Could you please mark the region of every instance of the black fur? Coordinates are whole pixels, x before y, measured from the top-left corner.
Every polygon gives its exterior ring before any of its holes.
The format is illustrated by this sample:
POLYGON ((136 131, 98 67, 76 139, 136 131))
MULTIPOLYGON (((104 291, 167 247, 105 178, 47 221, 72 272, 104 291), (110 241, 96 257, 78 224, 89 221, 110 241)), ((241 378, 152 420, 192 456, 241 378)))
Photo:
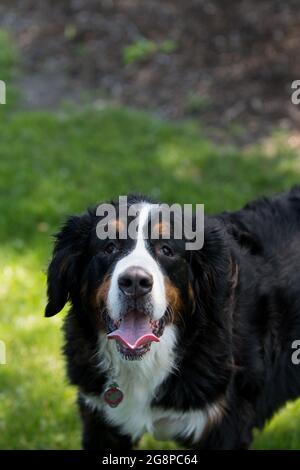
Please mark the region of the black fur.
MULTIPOLYGON (((179 245, 177 264, 164 267, 174 285, 180 289, 184 303, 182 312, 184 320, 180 325, 180 338, 177 351, 177 371, 169 375, 152 405, 180 410, 200 409, 220 399, 224 405, 224 416, 220 422, 213 424, 194 448, 217 449, 240 449, 250 447, 254 427, 261 427, 285 401, 300 396, 300 367, 292 363, 292 342, 300 337, 300 188, 295 189, 270 199, 262 199, 249 204, 242 210, 206 218, 204 248, 198 252, 184 252, 179 245), (194 305, 188 302, 186 292, 189 281, 193 285, 194 305)), ((93 290, 113 268, 117 260, 109 261, 103 257, 94 230, 97 220, 94 209, 87 214, 69 219, 57 238, 53 259, 49 267, 47 317, 56 314, 69 299, 72 306, 65 322, 65 351, 70 381, 82 391, 99 397, 106 379, 96 366, 98 327, 89 299, 93 290), (82 294, 83 284, 86 288, 82 294)), ((133 444, 128 436, 122 435, 119 430, 108 425, 100 414, 92 411, 79 398, 79 403, 83 424, 83 445, 85 449, 130 448, 133 444)), ((183 443, 191 447, 190 441, 183 443)))

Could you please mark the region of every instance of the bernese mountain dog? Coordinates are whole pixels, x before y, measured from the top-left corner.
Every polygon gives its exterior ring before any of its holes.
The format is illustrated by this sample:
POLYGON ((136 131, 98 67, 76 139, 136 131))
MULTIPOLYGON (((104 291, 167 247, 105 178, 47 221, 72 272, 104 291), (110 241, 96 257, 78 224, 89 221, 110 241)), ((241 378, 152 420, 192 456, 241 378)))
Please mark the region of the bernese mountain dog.
MULTIPOLYGON (((158 439, 171 439, 191 449, 245 449, 251 445, 253 429, 261 427, 286 401, 300 396, 300 367, 292 360, 293 342, 300 339, 300 187, 271 198, 258 199, 238 211, 205 217, 203 248, 186 251, 184 240, 162 237, 163 224, 158 225, 159 236, 153 238, 144 236, 154 202, 148 198, 137 195, 128 196, 128 205, 139 204, 137 238, 98 239, 96 229, 99 219, 94 208, 79 216, 70 217, 57 236, 52 260, 48 269, 48 302, 45 315, 50 317, 60 312, 68 300, 71 305, 64 324, 65 343, 64 350, 70 382, 78 388, 78 404, 82 420, 84 449, 131 449, 146 432, 158 439)), ((122 222, 117 218, 112 222, 119 231, 122 222)))

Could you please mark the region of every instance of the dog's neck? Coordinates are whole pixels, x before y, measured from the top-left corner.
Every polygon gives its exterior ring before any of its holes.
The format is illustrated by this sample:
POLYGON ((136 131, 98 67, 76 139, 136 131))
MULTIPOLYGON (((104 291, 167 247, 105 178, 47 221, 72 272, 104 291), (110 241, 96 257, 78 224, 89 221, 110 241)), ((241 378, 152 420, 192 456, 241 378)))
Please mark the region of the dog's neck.
POLYGON ((144 381, 150 381, 159 384, 175 367, 175 349, 177 337, 176 326, 170 325, 165 328, 165 331, 161 338, 159 343, 153 343, 150 350, 139 360, 130 361, 123 358, 117 349, 115 340, 108 340, 105 334, 100 333, 98 354, 99 360, 99 367, 102 373, 104 372, 107 377, 108 381, 116 382, 119 386, 124 388, 123 394, 136 383, 144 381))

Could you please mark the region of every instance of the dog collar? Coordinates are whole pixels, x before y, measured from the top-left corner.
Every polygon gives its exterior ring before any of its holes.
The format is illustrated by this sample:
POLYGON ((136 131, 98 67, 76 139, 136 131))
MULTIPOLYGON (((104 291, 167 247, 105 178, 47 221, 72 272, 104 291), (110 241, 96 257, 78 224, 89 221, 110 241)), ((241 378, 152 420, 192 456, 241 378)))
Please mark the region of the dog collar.
POLYGON ((118 406, 122 401, 124 397, 124 395, 122 391, 119 387, 117 383, 111 383, 106 389, 104 393, 104 400, 110 407, 114 408, 118 406))

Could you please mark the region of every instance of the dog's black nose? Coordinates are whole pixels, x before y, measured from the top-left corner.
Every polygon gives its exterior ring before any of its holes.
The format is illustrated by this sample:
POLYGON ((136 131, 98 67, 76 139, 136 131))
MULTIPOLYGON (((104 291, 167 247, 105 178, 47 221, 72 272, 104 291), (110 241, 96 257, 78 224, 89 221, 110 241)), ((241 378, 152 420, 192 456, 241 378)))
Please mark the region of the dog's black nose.
POLYGON ((124 273, 119 276, 118 280, 118 284, 120 289, 125 295, 130 296, 138 297, 143 296, 151 292, 153 284, 153 278, 151 274, 150 274, 142 268, 134 266, 127 269, 124 273))

